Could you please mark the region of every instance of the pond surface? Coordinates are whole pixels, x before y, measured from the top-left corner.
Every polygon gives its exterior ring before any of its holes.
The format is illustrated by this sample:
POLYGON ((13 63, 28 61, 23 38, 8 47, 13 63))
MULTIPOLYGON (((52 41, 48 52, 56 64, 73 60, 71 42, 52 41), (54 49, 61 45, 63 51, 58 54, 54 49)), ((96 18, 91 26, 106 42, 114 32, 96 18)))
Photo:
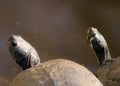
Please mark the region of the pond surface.
POLYGON ((0 86, 8 86, 8 84, 18 73, 22 71, 20 68, 12 59, 7 48, 7 41, 9 37, 13 34, 18 34, 28 41, 35 47, 39 54, 42 62, 46 61, 50 59, 60 58, 64 58, 75 61, 76 62, 85 66, 91 70, 92 72, 96 73, 97 69, 99 66, 97 63, 96 57, 91 50, 87 40, 86 33, 88 28, 92 26, 98 28, 100 32, 104 35, 108 42, 110 48, 111 54, 113 57, 117 57, 120 53, 120 38, 119 40, 120 34, 120 10, 120 2, 116 0, 62 0, 0 0, 0 86))

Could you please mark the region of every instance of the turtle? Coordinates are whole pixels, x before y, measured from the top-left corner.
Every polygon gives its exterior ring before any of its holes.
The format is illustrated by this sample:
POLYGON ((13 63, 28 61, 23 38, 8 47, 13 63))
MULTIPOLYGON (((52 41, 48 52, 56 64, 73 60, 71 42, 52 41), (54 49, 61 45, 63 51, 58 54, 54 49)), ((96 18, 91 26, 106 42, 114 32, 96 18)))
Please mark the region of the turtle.
POLYGON ((26 41, 20 36, 18 35, 19 36, 15 35, 12 35, 8 40, 8 48, 11 54, 13 59, 16 63, 20 65, 20 67, 24 70, 28 68, 33 67, 35 65, 40 63, 40 58, 38 54, 39 53, 37 53, 35 48, 30 45, 32 44, 30 44, 26 41))
POLYGON ((23 70, 22 72, 21 72, 11 81, 10 86, 103 86, 102 84, 97 78, 94 74, 85 67, 73 61, 66 59, 54 59, 46 61, 41 63, 40 60, 40 58, 37 52, 33 46, 22 38, 20 35, 12 35, 8 40, 8 48, 13 59, 23 70))
POLYGON ((87 37, 91 47, 95 54, 97 58, 99 65, 98 72, 97 70, 97 75, 98 79, 102 82, 104 86, 120 86, 120 59, 119 55, 118 57, 113 57, 111 56, 109 48, 107 42, 104 37, 96 28, 90 27, 87 32, 87 37))

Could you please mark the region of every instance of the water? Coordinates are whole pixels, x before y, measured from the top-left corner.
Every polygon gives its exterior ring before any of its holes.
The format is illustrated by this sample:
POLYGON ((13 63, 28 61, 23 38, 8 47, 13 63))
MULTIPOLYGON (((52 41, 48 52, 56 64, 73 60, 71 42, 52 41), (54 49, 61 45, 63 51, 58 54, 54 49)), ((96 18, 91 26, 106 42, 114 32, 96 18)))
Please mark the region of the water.
POLYGON ((117 1, 112 0, 108 1, 90 0, 57 0, 31 0, 27 1, 23 0, 0 0, 0 86, 8 86, 8 84, 18 73, 22 71, 20 68, 12 59, 7 48, 7 41, 9 37, 13 34, 18 34, 20 35, 28 41, 36 48, 39 53, 41 57, 41 61, 43 62, 50 59, 60 58, 64 58, 72 60, 89 68, 92 72, 96 73, 97 69, 99 66, 96 61, 96 57, 91 50, 86 37, 86 32, 88 28, 92 26, 98 28, 100 32, 104 35, 108 42, 112 56, 115 57, 119 55, 120 49, 120 38, 119 40, 120 34, 119 36, 120 28, 119 30, 120 24, 120 16, 119 18, 120 12, 120 5, 119 0, 117 1))

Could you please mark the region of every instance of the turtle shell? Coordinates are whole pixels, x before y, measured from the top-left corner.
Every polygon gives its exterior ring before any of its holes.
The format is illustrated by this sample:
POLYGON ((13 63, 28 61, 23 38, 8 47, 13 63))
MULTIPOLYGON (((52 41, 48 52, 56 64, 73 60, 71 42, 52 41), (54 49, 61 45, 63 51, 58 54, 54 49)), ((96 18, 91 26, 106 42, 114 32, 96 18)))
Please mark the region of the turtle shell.
POLYGON ((57 59, 53 60, 50 60, 39 64, 31 68, 25 70, 19 74, 14 78, 10 84, 10 86, 103 86, 100 81, 96 78, 97 77, 86 68, 85 67, 78 64, 72 61, 67 60, 63 59, 57 59))
POLYGON ((120 57, 116 57, 118 58, 114 58, 110 61, 106 62, 104 66, 101 66, 98 70, 98 75, 97 73, 98 77, 102 83, 106 86, 120 86, 120 57))
POLYGON ((97 75, 101 82, 102 82, 104 86, 120 86, 120 57, 114 58, 111 57, 111 56, 107 42, 102 34, 95 28, 92 27, 88 29, 88 39, 90 44, 92 48, 92 49, 96 55, 100 65, 100 68, 98 69, 98 73, 97 75))

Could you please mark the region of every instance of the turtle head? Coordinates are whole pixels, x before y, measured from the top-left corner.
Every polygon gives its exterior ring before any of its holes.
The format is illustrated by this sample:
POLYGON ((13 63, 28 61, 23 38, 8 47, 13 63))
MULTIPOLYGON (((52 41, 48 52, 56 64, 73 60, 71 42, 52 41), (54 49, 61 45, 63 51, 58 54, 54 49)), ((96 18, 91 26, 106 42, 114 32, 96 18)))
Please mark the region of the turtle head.
POLYGON ((88 29, 87 33, 87 37, 92 49, 96 55, 98 59, 100 65, 104 65, 105 62, 111 60, 111 58, 108 46, 106 41, 102 34, 95 28, 92 27, 88 29))
POLYGON ((20 68, 21 66, 24 71, 26 69, 32 67, 39 63, 40 63, 40 59, 38 54, 36 50, 33 48, 35 47, 33 47, 26 41, 20 36, 18 35, 12 35, 8 40, 8 48, 11 55, 13 59, 16 63, 20 65, 20 68))

